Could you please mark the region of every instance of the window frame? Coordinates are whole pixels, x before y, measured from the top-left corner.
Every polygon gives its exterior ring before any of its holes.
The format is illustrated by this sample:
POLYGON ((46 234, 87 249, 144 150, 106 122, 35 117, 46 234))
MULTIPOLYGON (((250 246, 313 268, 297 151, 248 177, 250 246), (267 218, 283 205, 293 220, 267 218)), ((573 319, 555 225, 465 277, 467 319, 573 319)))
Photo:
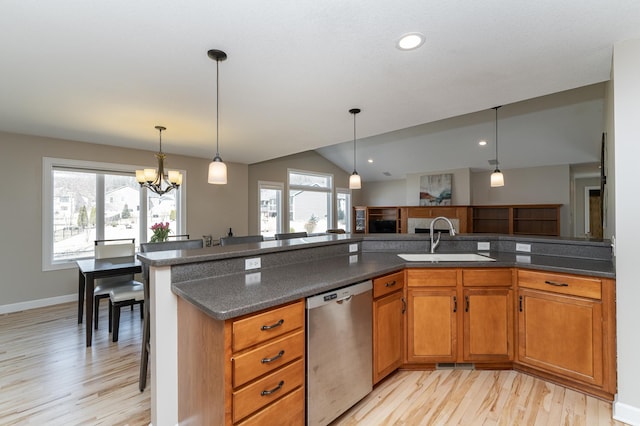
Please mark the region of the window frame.
MULTIPOLYGON (((53 261, 54 248, 53 223, 53 216, 54 184, 53 174, 56 169, 63 169, 85 171, 89 173, 130 175, 135 177, 135 170, 144 168, 146 166, 67 159, 48 157, 43 157, 42 172, 42 270, 47 271, 69 269, 77 267, 76 259, 60 261, 53 261)), ((180 234, 186 230, 186 196, 182 196, 187 186, 187 174, 185 170, 179 170, 183 175, 183 182, 176 194, 176 217, 177 229, 173 233, 180 234)), ((146 212, 147 208, 147 188, 140 188, 140 210, 144 210, 144 214, 140 214, 140 234, 136 237, 137 245, 139 246, 147 226, 146 212)), ((104 177, 97 179, 96 209, 104 208, 104 177)), ((98 213, 96 217, 97 223, 104 229, 103 214, 98 213)))
POLYGON ((282 233, 284 228, 284 215, 283 217, 285 190, 283 182, 265 181, 258 181, 258 189, 257 193, 258 203, 257 201, 258 209, 258 219, 257 217, 258 234, 262 235, 261 214, 261 190, 263 189, 280 190, 280 199, 277 208, 277 229, 276 233, 282 233))
POLYGON ((297 190, 324 193, 329 194, 327 210, 327 227, 335 227, 334 212, 334 207, 336 202, 335 197, 335 182, 334 175, 331 173, 318 172, 298 169, 288 168, 287 171, 287 186, 286 190, 287 202, 287 215, 286 226, 287 232, 291 232, 290 227, 291 223, 292 207, 290 202, 292 190, 297 190), (327 187, 291 184, 291 174, 301 174, 321 177, 329 179, 329 186, 327 187))
POLYGON ((353 209, 352 207, 353 203, 352 198, 353 200, 353 194, 351 189, 347 188, 336 188, 336 218, 334 226, 338 229, 338 198, 341 193, 347 195, 346 218, 346 226, 345 233, 351 233, 352 225, 352 215, 353 209))

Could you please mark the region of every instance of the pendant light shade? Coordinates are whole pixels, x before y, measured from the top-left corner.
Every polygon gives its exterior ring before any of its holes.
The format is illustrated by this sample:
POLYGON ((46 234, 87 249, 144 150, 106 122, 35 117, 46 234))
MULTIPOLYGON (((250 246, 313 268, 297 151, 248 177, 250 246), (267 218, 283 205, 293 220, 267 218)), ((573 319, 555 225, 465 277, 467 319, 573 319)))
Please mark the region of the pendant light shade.
POLYGON ((220 50, 213 49, 208 51, 208 56, 212 59, 216 61, 216 154, 209 166, 208 175, 208 183, 213 184, 227 184, 227 167, 220 156, 219 151, 219 62, 227 59, 226 53, 220 50))
POLYGON ((490 187, 500 187, 504 186, 504 177, 502 173, 499 169, 498 154, 498 109, 501 107, 499 106, 491 108, 495 110, 495 144, 496 154, 495 163, 496 167, 494 171, 491 175, 490 182, 490 187))
POLYGON ((350 176, 349 181, 349 189, 361 189, 361 179, 359 175, 356 170, 356 115, 362 111, 357 108, 349 109, 349 113, 353 114, 354 131, 353 146, 354 164, 354 168, 353 172, 350 176))

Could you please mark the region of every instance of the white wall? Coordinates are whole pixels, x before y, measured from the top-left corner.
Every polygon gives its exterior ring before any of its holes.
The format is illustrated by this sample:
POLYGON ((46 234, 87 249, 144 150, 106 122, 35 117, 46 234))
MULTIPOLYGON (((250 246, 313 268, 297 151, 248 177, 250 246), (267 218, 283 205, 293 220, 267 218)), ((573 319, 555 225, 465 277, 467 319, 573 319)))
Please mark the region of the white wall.
MULTIPOLYGON (((0 222, 0 270, 2 274, 0 281, 0 312, 10 311, 70 300, 77 298, 78 278, 77 268, 55 271, 42 272, 42 157, 50 157, 138 165, 151 167, 158 166, 153 152, 49 138, 13 134, 0 132, 0 167, 6 179, 0 187, 0 197, 3 212, 0 222)), ((228 186, 206 184, 209 159, 204 159, 168 154, 168 162, 173 167, 187 171, 186 197, 187 201, 187 231, 193 239, 210 234, 220 236, 230 226, 242 233, 247 231, 247 165, 228 163, 228 186)))
POLYGON ((640 322, 640 310, 637 305, 640 300, 640 281, 637 267, 639 250, 638 245, 640 238, 640 198, 638 188, 638 160, 640 156, 640 77, 640 39, 618 43, 614 47, 613 74, 613 90, 615 117, 615 220, 616 238, 617 323, 618 367, 618 394, 614 408, 615 418, 634 424, 640 424, 640 334, 637 327, 640 322))
MULTIPOLYGON (((360 191, 361 199, 366 201, 362 205, 373 206, 394 206, 405 205, 407 202, 406 194, 407 188, 406 180, 401 179, 397 180, 382 182, 363 182, 362 187, 360 191)), ((418 196, 416 192, 416 199, 418 196)))
POLYGON ((405 205, 412 206, 419 206, 420 178, 425 175, 453 174, 452 181, 452 196, 451 205, 469 205, 471 198, 470 179, 471 173, 469 169, 465 168, 464 169, 444 170, 425 173, 417 173, 407 174, 406 181, 406 201, 405 205))

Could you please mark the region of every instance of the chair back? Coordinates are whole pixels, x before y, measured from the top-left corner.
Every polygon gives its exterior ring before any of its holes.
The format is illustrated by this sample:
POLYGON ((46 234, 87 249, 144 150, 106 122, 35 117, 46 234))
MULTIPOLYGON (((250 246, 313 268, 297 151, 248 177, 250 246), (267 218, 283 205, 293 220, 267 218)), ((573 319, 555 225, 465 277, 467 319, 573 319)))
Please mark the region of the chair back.
MULTIPOLYGON (((135 238, 129 238, 127 239, 95 240, 94 251, 94 259, 100 259, 122 257, 133 257, 135 254, 135 238)), ((125 280, 134 280, 134 274, 126 274, 113 277, 100 278, 95 280, 95 285, 96 287, 114 284, 125 280)))
POLYGON ((326 233, 327 232, 329 234, 344 234, 347 232, 343 229, 339 228, 335 229, 327 229, 326 233))
MULTIPOLYGON (((191 240, 182 240, 147 243, 140 244, 140 251, 144 253, 149 252, 176 250, 186 250, 203 248, 204 244, 202 239, 195 239, 191 240)), ((148 282, 148 265, 143 264, 143 278, 145 282, 148 282)))
POLYGON ((291 233, 283 233, 275 234, 275 239, 278 240, 283 240, 295 238, 303 238, 308 236, 307 232, 295 232, 291 233))
POLYGON ((190 239, 190 235, 188 234, 183 234, 179 235, 169 235, 167 238, 167 240, 188 240, 190 239))
POLYGON ((181 240, 160 242, 150 243, 144 243, 140 244, 140 252, 154 252, 158 251, 179 250, 185 250, 203 248, 203 239, 194 239, 192 240, 181 240))
POLYGON ((238 236, 224 237, 220 238, 220 245, 222 246, 238 244, 260 242, 264 241, 264 237, 261 235, 250 235, 248 236, 238 236))
POLYGON ((113 258, 120 257, 131 257, 135 255, 135 243, 119 243, 121 244, 97 245, 94 248, 94 255, 95 259, 113 258))

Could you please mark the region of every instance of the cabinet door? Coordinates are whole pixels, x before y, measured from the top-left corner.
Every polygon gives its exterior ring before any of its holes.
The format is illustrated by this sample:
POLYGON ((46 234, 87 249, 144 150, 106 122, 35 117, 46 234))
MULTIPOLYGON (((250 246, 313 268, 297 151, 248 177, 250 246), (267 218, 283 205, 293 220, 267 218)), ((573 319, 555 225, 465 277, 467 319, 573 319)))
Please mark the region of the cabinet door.
POLYGON ((407 361, 411 363, 423 363, 456 362, 457 335, 456 331, 457 323, 456 319, 458 304, 455 289, 431 289, 409 288, 407 302, 407 361))
POLYGON ((404 304, 402 291, 397 291, 374 301, 373 308, 373 380, 374 384, 379 381, 387 375, 399 368, 402 363, 403 319, 404 304))
POLYGON ((511 289, 499 288, 476 288, 464 290, 464 317, 463 352, 465 361, 513 361, 513 294, 511 289))
POLYGON ((603 334, 602 325, 603 319, 601 302, 573 296, 569 296, 525 289, 520 289, 518 294, 519 298, 518 315, 518 361, 523 364, 538 368, 552 373, 599 386, 603 384, 603 334))

